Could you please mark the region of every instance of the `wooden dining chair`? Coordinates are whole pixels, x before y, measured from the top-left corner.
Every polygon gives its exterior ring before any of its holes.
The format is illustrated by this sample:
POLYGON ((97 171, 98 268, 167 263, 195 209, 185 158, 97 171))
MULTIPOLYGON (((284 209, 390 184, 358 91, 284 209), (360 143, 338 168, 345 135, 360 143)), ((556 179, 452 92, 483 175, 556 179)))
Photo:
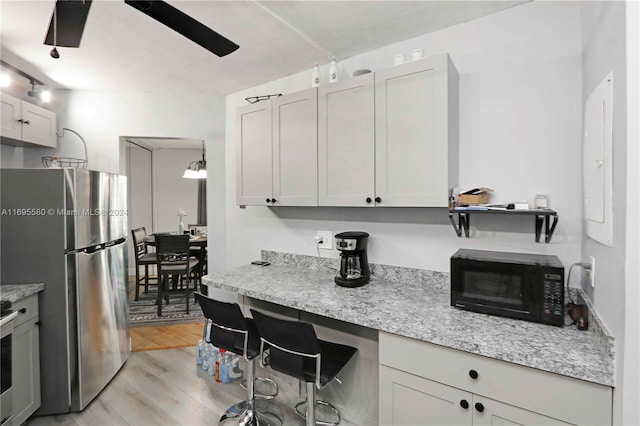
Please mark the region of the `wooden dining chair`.
POLYGON ((157 277, 150 277, 149 272, 149 265, 156 265, 157 260, 156 253, 148 251, 148 247, 143 239, 147 236, 145 226, 131 230, 134 248, 135 270, 136 274, 135 283, 135 301, 139 301, 139 290, 140 286, 144 285, 144 293, 148 294, 150 284, 157 284, 157 277), (140 277, 140 267, 144 265, 144 276, 140 277))
POLYGON ((201 278, 199 272, 199 260, 190 256, 189 235, 155 235, 158 277, 159 281, 157 300, 157 308, 158 316, 162 316, 162 311, 163 299, 168 305, 170 302, 170 294, 186 295, 186 311, 189 315, 189 296, 196 290, 201 278))

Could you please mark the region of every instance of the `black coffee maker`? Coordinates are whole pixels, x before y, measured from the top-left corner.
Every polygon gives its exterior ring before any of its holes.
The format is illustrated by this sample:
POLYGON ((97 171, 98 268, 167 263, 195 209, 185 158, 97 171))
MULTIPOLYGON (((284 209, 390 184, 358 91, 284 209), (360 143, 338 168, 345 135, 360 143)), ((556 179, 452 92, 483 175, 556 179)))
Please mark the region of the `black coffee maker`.
POLYGON ((340 253, 340 274, 335 277, 335 283, 340 286, 347 287, 358 287, 364 285, 369 282, 369 270, 366 249, 367 242, 369 234, 365 232, 351 231, 340 233, 335 235, 336 246, 340 253))

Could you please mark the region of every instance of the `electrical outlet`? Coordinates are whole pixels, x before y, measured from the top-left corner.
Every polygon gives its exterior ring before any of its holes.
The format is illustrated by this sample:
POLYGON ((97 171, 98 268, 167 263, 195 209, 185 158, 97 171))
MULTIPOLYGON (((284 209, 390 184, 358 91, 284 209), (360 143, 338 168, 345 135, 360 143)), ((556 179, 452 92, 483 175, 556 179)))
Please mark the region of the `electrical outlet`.
POLYGON ((333 236, 331 231, 317 231, 316 234, 315 239, 318 245, 319 249, 329 250, 333 250, 333 236))
POLYGON ((590 283, 592 288, 596 287, 595 286, 595 258, 594 256, 590 256, 590 261, 591 267, 589 272, 590 276, 590 283))

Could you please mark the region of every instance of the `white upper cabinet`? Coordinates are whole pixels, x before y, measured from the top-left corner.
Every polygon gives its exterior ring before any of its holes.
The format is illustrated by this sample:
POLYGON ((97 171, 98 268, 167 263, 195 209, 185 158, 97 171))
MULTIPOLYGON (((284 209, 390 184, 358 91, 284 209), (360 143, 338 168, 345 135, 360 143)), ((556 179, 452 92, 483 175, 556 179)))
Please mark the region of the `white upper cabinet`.
POLYGON ((457 184, 457 147, 458 123, 457 119, 458 91, 457 73, 448 55, 443 54, 375 72, 375 89, 376 151, 375 170, 376 202, 377 206, 445 207, 448 203, 449 189, 457 184))
POLYGON ((43 108, 1 92, 0 97, 1 109, 0 113, 1 121, 0 129, 3 142, 11 145, 22 146, 41 146, 53 148, 57 147, 56 128, 56 114, 43 108))
POLYGON ((238 139, 236 147, 237 168, 236 201, 239 205, 292 206, 317 206, 317 90, 314 88, 239 108, 236 117, 238 139))
POLYGON ((237 203, 243 205, 295 206, 416 207, 447 207, 450 188, 457 186, 458 166, 458 79, 456 69, 446 53, 312 89, 305 90, 238 109, 237 116, 238 135, 237 158, 237 203))
POLYGON ((273 191, 271 205, 294 206, 317 206, 318 159, 317 104, 317 88, 313 88, 272 99, 273 117, 273 191))
POLYGON ((269 205, 272 195, 272 123, 272 110, 270 101, 263 101, 251 105, 239 108, 236 116, 237 133, 236 156, 236 202, 240 205, 269 205))
POLYGON ((350 206, 373 207, 375 195, 374 164, 375 155, 374 146, 374 97, 373 74, 367 74, 358 77, 319 87, 318 96, 318 206, 350 206))

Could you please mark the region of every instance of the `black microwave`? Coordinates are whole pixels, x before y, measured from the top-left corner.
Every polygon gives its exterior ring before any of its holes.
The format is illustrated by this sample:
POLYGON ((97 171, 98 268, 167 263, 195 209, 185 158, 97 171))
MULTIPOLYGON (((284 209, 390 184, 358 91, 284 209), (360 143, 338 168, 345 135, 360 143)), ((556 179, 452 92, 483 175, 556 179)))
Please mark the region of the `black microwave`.
POLYGON ((564 268, 557 256, 547 255, 489 251, 480 250, 460 249, 451 258, 450 268, 451 290, 451 305, 466 310, 558 326, 564 326, 564 268))

